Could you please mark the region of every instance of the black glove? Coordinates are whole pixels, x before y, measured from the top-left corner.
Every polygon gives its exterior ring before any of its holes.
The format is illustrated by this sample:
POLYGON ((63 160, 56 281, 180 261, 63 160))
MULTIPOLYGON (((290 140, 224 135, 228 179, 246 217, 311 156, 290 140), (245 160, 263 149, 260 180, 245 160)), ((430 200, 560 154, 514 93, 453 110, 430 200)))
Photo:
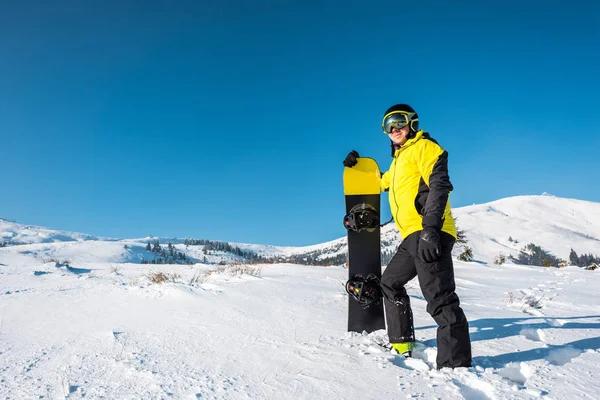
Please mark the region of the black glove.
POLYGON ((434 228, 426 227, 421 231, 418 246, 418 253, 422 261, 427 263, 431 263, 438 260, 441 254, 440 231, 434 228))
POLYGON ((357 163, 357 158, 359 158, 359 155, 357 151, 353 150, 346 156, 346 157, 343 162, 344 167, 352 167, 356 165, 357 163))

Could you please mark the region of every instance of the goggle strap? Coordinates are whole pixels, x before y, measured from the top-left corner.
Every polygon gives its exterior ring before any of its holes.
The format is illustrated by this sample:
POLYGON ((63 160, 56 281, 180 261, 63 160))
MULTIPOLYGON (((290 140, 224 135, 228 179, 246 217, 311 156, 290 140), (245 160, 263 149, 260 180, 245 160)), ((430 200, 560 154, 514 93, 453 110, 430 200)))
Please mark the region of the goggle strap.
POLYGON ((415 112, 397 111, 392 111, 384 116, 383 120, 384 122, 386 118, 394 114, 402 114, 407 116, 409 120, 416 114, 415 112))

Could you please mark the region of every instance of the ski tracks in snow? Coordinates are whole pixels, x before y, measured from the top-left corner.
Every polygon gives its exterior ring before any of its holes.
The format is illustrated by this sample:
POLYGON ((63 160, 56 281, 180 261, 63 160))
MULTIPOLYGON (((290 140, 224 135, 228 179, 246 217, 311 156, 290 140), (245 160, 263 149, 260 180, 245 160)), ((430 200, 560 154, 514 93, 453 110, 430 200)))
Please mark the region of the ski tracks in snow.
MULTIPOLYGON (((537 322, 534 327, 524 324, 519 334, 526 339, 530 341, 539 343, 540 349, 546 349, 544 358, 549 364, 562 366, 570 362, 575 358, 582 354, 583 350, 567 345, 552 345, 548 343, 548 335, 555 329, 561 328, 570 322, 572 322, 567 319, 547 317, 544 308, 552 308, 554 299, 558 296, 563 289, 562 285, 575 283, 580 281, 571 277, 569 273, 561 271, 557 271, 552 274, 560 279, 553 280, 549 280, 544 283, 540 283, 535 287, 531 287, 521 290, 523 297, 519 303, 520 310, 533 316, 541 317, 543 322, 537 322)), ((521 379, 516 380, 517 384, 521 379)))
MULTIPOLYGON (((480 368, 464 368, 436 370, 435 360, 438 350, 421 342, 416 343, 412 358, 406 358, 395 353, 389 346, 387 335, 383 329, 369 334, 347 333, 346 338, 337 341, 330 337, 331 344, 353 350, 361 357, 366 358, 380 369, 392 369, 397 372, 398 384, 397 388, 405 398, 427 398, 481 400, 494 400, 498 398, 496 394, 497 390, 509 390, 508 386, 498 377, 496 387, 488 381, 489 377, 481 378, 484 370, 480 368), (423 381, 427 382, 424 387, 423 381)), ((400 398, 397 393, 393 398, 400 398)))
POLYGON ((160 338, 143 333, 114 331, 92 337, 70 337, 66 344, 36 350, 27 356, 23 365, 14 366, 17 370, 8 371, 8 367, 3 371, 11 380, 2 381, 9 393, 20 393, 26 398, 56 398, 73 399, 90 398, 95 399, 108 398, 155 399, 176 398, 250 398, 245 395, 245 386, 238 377, 225 372, 219 373, 203 369, 201 362, 191 362, 189 357, 180 358, 174 351, 172 356, 180 359, 176 362, 165 362, 161 353, 164 347, 169 345, 161 342, 160 338))
MULTIPOLYGON (((546 309, 554 314, 572 312, 572 309, 562 309, 555 298, 559 297, 565 285, 576 283, 580 281, 572 278, 568 272, 558 271, 552 273, 556 278, 519 291, 520 295, 516 298, 511 292, 507 302, 508 308, 516 309, 530 316, 526 318, 516 318, 502 326, 505 332, 513 332, 518 335, 514 340, 529 341, 531 350, 511 352, 490 357, 479 357, 475 362, 482 365, 476 368, 486 367, 483 371, 492 373, 501 377, 511 385, 510 389, 524 398, 550 398, 548 392, 541 387, 556 380, 556 376, 562 376, 555 367, 564 367, 586 352, 596 353, 600 345, 600 339, 596 338, 583 339, 568 343, 552 344, 552 342, 559 342, 566 336, 558 334, 562 328, 569 328, 570 323, 574 329, 587 325, 591 328, 600 328, 599 324, 586 324, 591 321, 597 322, 599 316, 559 318, 546 315, 546 309), (586 323, 576 323, 579 318, 586 323)), ((567 386, 573 382, 564 382, 567 386)), ((524 345, 516 346, 523 349, 524 345)))
MULTIPOLYGON (((406 359, 393 353, 385 347, 388 342, 386 332, 382 330, 368 334, 349 333, 343 338, 323 337, 319 345, 328 345, 349 350, 367 363, 364 368, 371 365, 386 371, 395 371, 397 378, 397 389, 402 397, 479 400, 522 399, 550 399, 551 384, 560 373, 555 368, 567 365, 586 352, 582 348, 596 343, 581 343, 577 345, 551 344, 561 340, 552 331, 572 324, 573 318, 559 318, 546 315, 545 311, 556 305, 556 300, 565 285, 578 282, 562 271, 553 272, 553 279, 519 291, 507 309, 523 313, 526 317, 485 319, 476 321, 472 337, 476 344, 474 366, 469 368, 435 370, 435 360, 437 353, 434 339, 417 343, 412 359, 406 359), (423 381, 428 382, 424 390, 423 381)), ((577 392, 574 388, 569 387, 566 392, 577 392)), ((470 283, 463 279, 462 286, 470 283)), ((418 301, 419 296, 410 295, 418 301)), ((556 392, 560 393, 563 389, 559 387, 556 392)))
MULTIPOLYGON (((0 300, 8 301, 0 338, 0 399, 16 393, 23 398, 138 398, 151 399, 174 398, 197 399, 345 398, 354 393, 365 399, 427 398, 480 400, 574 398, 596 393, 592 372, 599 361, 600 338, 589 337, 600 329, 600 317, 592 299, 563 301, 562 288, 574 297, 579 281, 563 271, 532 272, 532 279, 517 284, 523 289, 510 305, 505 305, 502 293, 513 286, 495 288, 492 281, 482 280, 486 285, 462 281, 460 285, 469 286, 473 301, 466 305, 467 315, 480 315, 470 319, 475 359, 473 368, 435 370, 435 327, 423 308, 423 300, 411 292, 418 325, 418 342, 412 359, 406 359, 384 348, 388 341, 385 330, 366 335, 345 333, 347 299, 338 282, 346 271, 287 266, 269 267, 262 278, 214 278, 200 285, 169 284, 161 286, 135 284, 136 271, 129 284, 121 282, 122 277, 97 272, 95 277, 67 274, 32 275, 37 266, 24 278, 18 277, 0 293, 0 300), (577 317, 572 307, 581 303, 585 313, 577 317)), ((417 289, 414 281, 408 289, 417 289)))
MULTIPOLYGON (((388 341, 385 331, 379 331, 368 334, 349 333, 346 338, 336 344, 352 349, 362 357, 367 357, 381 369, 396 367, 398 372, 398 389, 409 398, 436 397, 446 399, 461 398, 469 400, 522 399, 552 399, 550 392, 553 388, 556 393, 579 393, 583 395, 591 389, 572 381, 557 383, 557 378, 563 376, 558 368, 577 368, 577 359, 587 353, 597 353, 600 348, 600 338, 585 338, 569 343, 564 331, 570 327, 580 332, 586 327, 600 329, 600 316, 556 318, 550 315, 565 314, 572 310, 561 308, 555 299, 559 297, 564 285, 575 284, 578 280, 572 279, 567 272, 552 272, 555 278, 521 290, 519 298, 507 304, 509 309, 517 310, 528 316, 522 318, 490 319, 475 325, 476 330, 471 337, 479 344, 485 343, 489 346, 484 355, 475 357, 473 368, 464 368, 435 370, 437 348, 418 342, 412 359, 406 359, 393 353, 384 347, 388 341), (413 392, 411 382, 418 378, 428 381, 426 393, 421 389, 413 392), (546 310, 552 314, 546 316, 546 310)), ((595 355, 582 361, 589 364, 595 355)), ((427 344, 436 342, 428 339, 427 344)))

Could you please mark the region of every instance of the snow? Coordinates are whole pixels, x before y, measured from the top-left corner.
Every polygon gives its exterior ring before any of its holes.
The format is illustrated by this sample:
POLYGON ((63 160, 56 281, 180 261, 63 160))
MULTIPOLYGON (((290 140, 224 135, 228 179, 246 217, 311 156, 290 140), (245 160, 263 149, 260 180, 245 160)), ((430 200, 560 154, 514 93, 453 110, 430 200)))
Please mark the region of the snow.
POLYGON ((570 267, 564 269, 485 265, 456 262, 457 290, 470 323, 473 344, 474 368, 435 371, 435 325, 426 313, 424 301, 415 282, 408 284, 415 315, 418 343, 414 359, 404 360, 376 344, 387 340, 384 330, 369 335, 345 332, 347 301, 342 285, 348 272, 341 267, 311 267, 285 264, 263 265, 260 277, 213 272, 205 281, 190 285, 191 278, 200 271, 214 271, 214 265, 160 266, 97 263, 89 266, 90 273, 76 274, 52 263, 40 264, 35 257, 11 257, 3 250, 0 285, 0 398, 170 398, 215 398, 219 399, 258 398, 345 398, 353 393, 369 399, 420 398, 469 399, 552 398, 597 397, 600 387, 594 375, 600 351, 600 308, 597 285, 590 285, 596 272, 570 267), (151 285, 145 276, 158 270, 181 275, 176 282, 151 285), (544 304, 532 304, 526 300, 532 293, 544 304))
MULTIPOLYGON (((68 238, 67 242, 32 239, 37 228, 0 220, 0 232, 31 244, 0 248, 0 399, 335 399, 357 397, 364 399, 548 399, 599 398, 600 390, 596 372, 600 357, 600 321, 599 270, 589 271, 577 267, 555 268, 494 264, 490 262, 501 248, 509 253, 532 241, 567 259, 571 246, 579 253, 600 253, 600 204, 545 196, 524 196, 454 210, 478 262, 455 262, 457 291, 470 324, 474 367, 436 371, 435 323, 425 310, 426 305, 415 280, 406 287, 412 301, 418 343, 412 360, 401 358, 379 345, 388 342, 385 330, 366 334, 346 332, 348 299, 343 288, 348 273, 342 266, 320 267, 278 264, 221 266, 197 263, 193 265, 147 265, 138 263, 146 256, 144 247, 148 239, 107 240, 46 229, 45 238, 68 238), (171 280, 160 285, 148 279, 161 271, 171 280), (507 242, 510 235, 520 243, 507 242)), ((307 249, 247 244, 267 254, 299 254, 307 249)), ((339 239, 310 249, 337 247, 339 239)), ((383 235, 397 234, 388 226, 383 235)), ((178 251, 186 250, 186 245, 176 244, 178 251)))
POLYGON ((55 230, 47 228, 35 226, 23 225, 15 222, 0 218, 0 243, 4 241, 10 241, 18 243, 46 243, 70 241, 97 240, 112 240, 107 238, 101 238, 90 235, 65 231, 55 230))
POLYGON ((480 205, 464 207, 455 210, 458 226, 466 231, 469 244, 473 249, 476 259, 491 263, 499 253, 516 256, 525 245, 533 243, 551 252, 557 257, 567 260, 572 247, 579 255, 589 253, 600 254, 600 203, 546 196, 518 196, 480 205), (510 242, 509 237, 519 243, 510 242))
MULTIPOLYGON (((516 256, 528 243, 534 243, 555 256, 568 261, 571 247, 580 255, 590 253, 600 255, 600 203, 542 195, 538 196, 517 196, 479 205, 467 206, 453 209, 459 229, 465 231, 469 247, 473 249, 474 259, 483 263, 492 263, 500 254, 516 256)), ((240 258, 230 254, 203 255, 202 246, 184 246, 183 239, 156 237, 129 239, 114 239, 100 238, 84 234, 23 225, 0 218, 0 241, 11 241, 28 244, 32 243, 55 244, 70 242, 72 253, 88 253, 87 242, 111 242, 115 253, 110 261, 129 262, 138 262, 149 257, 143 252, 148 241, 157 240, 163 245, 169 242, 173 243, 178 251, 184 252, 197 262, 203 261, 206 255, 208 263, 232 262, 240 258), (133 247, 128 251, 118 252, 118 247, 126 245, 133 247)), ((342 237, 327 242, 309 246, 293 247, 229 242, 231 246, 251 251, 265 257, 285 257, 320 252, 329 257, 347 252, 346 237, 342 237)), ((394 252, 401 240, 396 227, 391 223, 382 228, 382 250, 394 252)), ((459 255, 464 246, 456 245, 454 254, 459 255)), ((21 246, 22 252, 27 248, 21 246)))

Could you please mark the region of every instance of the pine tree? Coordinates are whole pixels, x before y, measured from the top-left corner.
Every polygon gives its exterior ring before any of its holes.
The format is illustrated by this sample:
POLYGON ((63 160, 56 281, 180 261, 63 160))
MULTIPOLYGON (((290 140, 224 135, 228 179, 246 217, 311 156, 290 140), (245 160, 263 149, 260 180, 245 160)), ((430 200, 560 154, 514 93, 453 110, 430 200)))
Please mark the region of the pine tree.
POLYGON ((579 258, 576 252, 571 248, 570 254, 569 255, 569 259, 570 265, 580 266, 579 262, 579 258))
POLYGON ((540 247, 532 243, 530 243, 522 249, 518 257, 517 258, 510 256, 511 260, 517 264, 526 265, 547 266, 551 266, 558 267, 563 260, 560 259, 547 252, 540 247))
POLYGON ((472 249, 466 246, 463 252, 459 255, 458 259, 462 261, 466 261, 468 262, 473 261, 473 256, 472 249))
POLYGON ((465 245, 469 242, 468 241, 466 237, 466 232, 463 230, 459 229, 457 222, 457 218, 453 216, 455 224, 456 229, 457 237, 456 243, 465 245))

